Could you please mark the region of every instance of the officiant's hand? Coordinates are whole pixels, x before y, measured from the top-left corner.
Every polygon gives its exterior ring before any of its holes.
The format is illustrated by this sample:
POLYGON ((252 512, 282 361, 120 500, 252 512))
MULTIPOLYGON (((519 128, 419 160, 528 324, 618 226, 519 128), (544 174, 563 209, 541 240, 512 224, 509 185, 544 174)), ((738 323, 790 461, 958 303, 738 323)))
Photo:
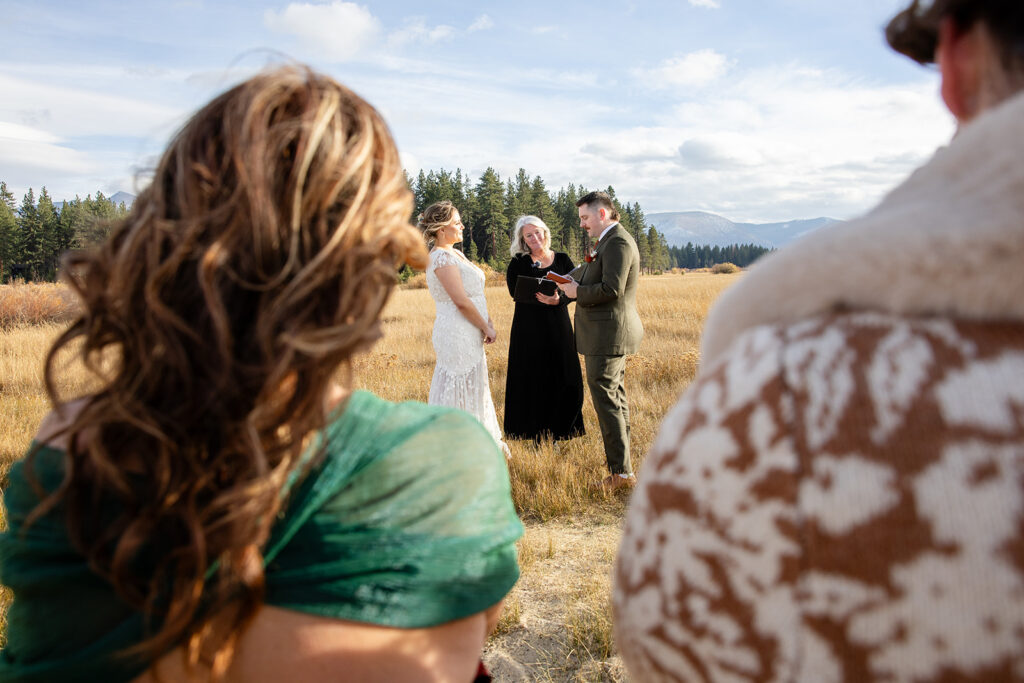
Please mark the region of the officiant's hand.
POLYGON ((562 283, 556 285, 570 298, 575 299, 577 292, 578 284, 575 280, 571 282, 562 284, 562 283))
POLYGON ((550 295, 546 295, 538 291, 535 296, 538 301, 545 304, 550 305, 557 305, 559 302, 559 298, 557 294, 550 295))

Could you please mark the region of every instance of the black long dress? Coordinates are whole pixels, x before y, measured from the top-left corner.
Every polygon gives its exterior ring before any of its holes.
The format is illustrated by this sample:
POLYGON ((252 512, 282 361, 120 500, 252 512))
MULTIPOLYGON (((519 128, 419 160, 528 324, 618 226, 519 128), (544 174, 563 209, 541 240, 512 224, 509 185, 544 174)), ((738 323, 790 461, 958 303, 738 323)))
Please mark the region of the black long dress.
MULTIPOLYGON (((508 367, 505 396, 504 431, 506 438, 539 440, 547 435, 558 441, 584 435, 582 411, 583 384, 579 358, 575 347, 574 334, 567 310, 568 300, 564 296, 558 305, 516 302, 509 340, 508 367)), ((563 274, 573 269, 574 265, 566 253, 556 252, 552 265, 547 268, 536 268, 530 254, 515 256, 507 268, 507 284, 512 295, 519 275, 541 277, 550 270, 563 274)))

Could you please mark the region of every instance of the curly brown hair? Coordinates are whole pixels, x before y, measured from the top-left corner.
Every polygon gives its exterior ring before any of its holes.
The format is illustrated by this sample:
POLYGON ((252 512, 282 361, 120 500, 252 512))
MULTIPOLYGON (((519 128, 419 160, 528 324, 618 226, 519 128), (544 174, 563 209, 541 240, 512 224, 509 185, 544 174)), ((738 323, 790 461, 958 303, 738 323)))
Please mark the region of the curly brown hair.
POLYGON ((169 145, 148 187, 98 251, 70 255, 63 270, 82 301, 82 314, 55 342, 46 359, 46 389, 57 410, 64 404, 57 391, 58 354, 71 345, 104 385, 87 397, 64 433, 68 438, 65 481, 33 511, 33 520, 63 501, 70 538, 124 599, 147 616, 147 639, 130 651, 151 661, 176 644, 186 644, 190 666, 202 661, 215 679, 226 671, 239 636, 261 605, 264 583, 261 551, 280 508, 289 476, 309 465, 308 443, 329 417, 325 398, 336 371, 379 336, 379 315, 396 283, 396 270, 405 262, 422 267, 427 256, 419 233, 408 223, 412 202, 392 137, 378 113, 362 99, 332 79, 295 65, 264 72, 222 94, 196 113, 169 145))

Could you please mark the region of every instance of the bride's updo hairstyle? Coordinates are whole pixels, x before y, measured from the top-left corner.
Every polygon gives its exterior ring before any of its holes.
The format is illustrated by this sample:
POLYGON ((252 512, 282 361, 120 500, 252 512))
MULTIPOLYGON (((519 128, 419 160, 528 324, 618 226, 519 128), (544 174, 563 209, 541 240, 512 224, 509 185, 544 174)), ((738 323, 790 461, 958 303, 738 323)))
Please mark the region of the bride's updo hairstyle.
POLYGON ((67 257, 63 271, 81 301, 81 314, 51 348, 46 363, 46 390, 59 411, 63 400, 57 393, 58 353, 66 349, 79 355, 101 386, 83 399, 63 435, 68 439, 65 481, 33 511, 33 521, 63 499, 70 537, 100 575, 111 581, 121 598, 147 615, 147 639, 131 652, 151 659, 184 642, 190 663, 204 662, 216 679, 226 670, 239 636, 261 605, 264 583, 261 552, 281 505, 289 476, 316 461, 305 454, 312 435, 326 424, 326 396, 333 374, 379 336, 378 317, 396 282, 396 270, 405 262, 423 268, 427 255, 420 236, 408 221, 413 205, 392 137, 376 110, 338 82, 302 67, 289 66, 262 73, 222 94, 196 113, 169 144, 150 184, 99 250, 67 257))
POLYGON ((423 234, 424 238, 429 246, 433 246, 435 242, 438 232, 452 222, 456 209, 450 200, 445 200, 433 204, 426 208, 419 218, 418 225, 423 234))

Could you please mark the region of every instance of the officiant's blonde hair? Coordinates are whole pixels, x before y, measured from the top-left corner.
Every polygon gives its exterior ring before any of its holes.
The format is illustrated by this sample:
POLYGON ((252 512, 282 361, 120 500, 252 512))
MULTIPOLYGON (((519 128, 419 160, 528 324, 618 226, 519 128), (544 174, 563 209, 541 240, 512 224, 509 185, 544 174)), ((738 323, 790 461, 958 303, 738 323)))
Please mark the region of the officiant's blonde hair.
POLYGON ((510 255, 514 258, 519 255, 524 254, 529 254, 530 250, 522 238, 522 232, 526 225, 533 225, 541 230, 543 234, 543 240, 545 248, 550 248, 551 238, 551 234, 550 230, 544 221, 539 217, 532 215, 519 216, 515 225, 510 247, 510 255))

